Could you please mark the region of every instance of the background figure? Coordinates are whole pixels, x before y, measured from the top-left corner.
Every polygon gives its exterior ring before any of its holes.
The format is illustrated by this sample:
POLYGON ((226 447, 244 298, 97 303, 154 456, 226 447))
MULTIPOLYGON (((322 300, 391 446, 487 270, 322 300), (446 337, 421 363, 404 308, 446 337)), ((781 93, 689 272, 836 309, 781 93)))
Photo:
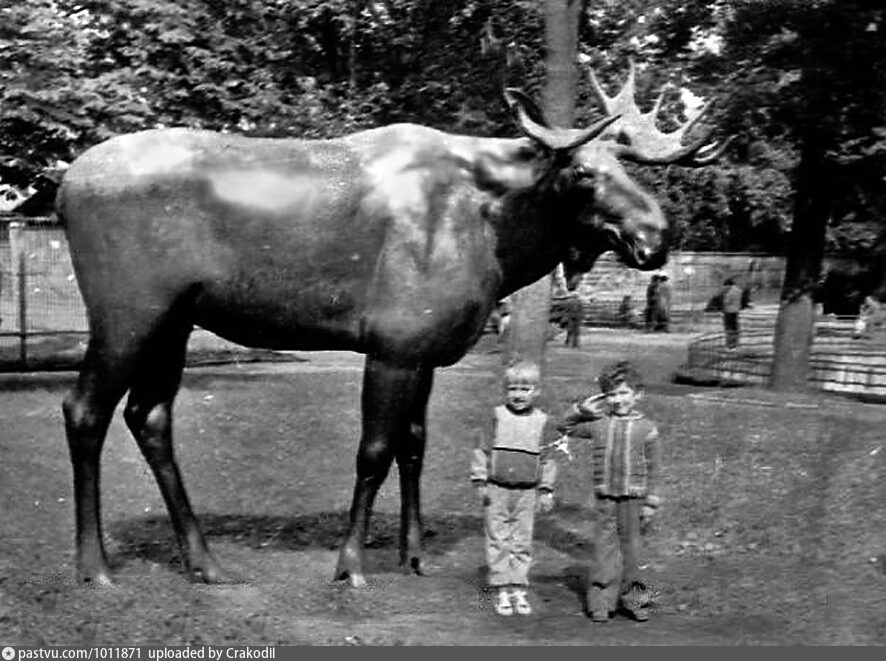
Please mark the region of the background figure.
POLYGON ((666 274, 657 275, 658 282, 654 292, 653 303, 652 322, 654 331, 669 332, 669 326, 671 299, 671 287, 666 274))
POLYGON ((635 316, 636 312, 634 308, 633 299, 631 295, 625 295, 622 300, 619 309, 619 318, 620 322, 624 327, 631 328, 637 327, 637 320, 635 316))
POLYGON ((647 331, 652 331, 654 327, 654 314, 656 297, 660 279, 658 274, 654 274, 650 279, 646 292, 645 323, 645 327, 647 331))
POLYGON ((498 302, 496 309, 496 329, 500 343, 506 345, 507 343, 507 336, 510 320, 510 307, 508 299, 503 299, 498 302))
POLYGON ((742 290, 736 283, 733 277, 725 279, 722 295, 722 311, 726 345, 727 349, 734 349, 738 347, 740 334, 739 319, 739 315, 742 304, 742 290))
POLYGON ((580 345, 580 329, 584 311, 582 302, 576 290, 571 291, 565 303, 566 307, 566 337, 565 344, 578 349, 580 345))
POLYGON ((879 302, 871 295, 865 297, 859 309, 859 312, 854 325, 853 335, 853 339, 859 339, 870 336, 874 328, 882 324, 886 315, 886 310, 883 305, 879 302))

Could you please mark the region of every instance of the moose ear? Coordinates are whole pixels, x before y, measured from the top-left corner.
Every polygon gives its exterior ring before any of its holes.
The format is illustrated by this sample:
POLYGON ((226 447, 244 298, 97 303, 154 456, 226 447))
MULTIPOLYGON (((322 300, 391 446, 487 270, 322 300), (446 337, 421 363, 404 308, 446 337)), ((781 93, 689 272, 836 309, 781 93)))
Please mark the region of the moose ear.
POLYGON ((505 88, 503 92, 504 99, 509 109, 519 117, 521 113, 525 114, 531 121, 541 126, 548 127, 548 123, 541 110, 531 98, 521 90, 517 88, 505 88))

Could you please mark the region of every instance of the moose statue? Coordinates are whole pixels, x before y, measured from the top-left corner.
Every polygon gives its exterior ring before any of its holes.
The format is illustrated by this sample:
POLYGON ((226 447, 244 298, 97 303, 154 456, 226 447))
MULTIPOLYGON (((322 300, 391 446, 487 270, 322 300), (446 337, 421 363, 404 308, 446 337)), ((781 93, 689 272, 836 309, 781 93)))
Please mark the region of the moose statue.
POLYGON ((478 339, 497 300, 547 274, 562 260, 568 269, 588 269, 599 254, 612 249, 631 267, 654 270, 666 262, 668 226, 656 200, 629 177, 619 161, 696 166, 714 161, 724 148, 703 137, 684 146, 683 137, 697 116, 670 134, 655 128, 655 111, 641 114, 634 100, 634 66, 622 90, 612 98, 590 77, 607 116, 586 129, 566 129, 547 126, 539 109, 520 90, 507 89, 504 96, 524 136, 510 139, 456 135, 418 125, 396 124, 327 140, 265 139, 178 128, 153 130, 118 136, 86 150, 67 170, 57 196, 57 213, 64 223, 77 279, 87 310, 90 335, 79 378, 62 404, 73 471, 78 577, 85 582, 112 583, 100 519, 100 453, 115 407, 128 391, 123 417, 157 481, 169 512, 187 572, 194 581, 222 582, 227 576, 206 545, 172 450, 172 407, 182 376, 188 339, 194 325, 246 346, 293 350, 352 350, 366 355, 361 399, 362 427, 348 528, 333 576, 356 587, 365 584, 363 547, 374 499, 394 460, 398 465, 401 494, 400 561, 407 571, 422 574, 420 483, 426 439, 426 411, 435 368, 458 362, 478 339))

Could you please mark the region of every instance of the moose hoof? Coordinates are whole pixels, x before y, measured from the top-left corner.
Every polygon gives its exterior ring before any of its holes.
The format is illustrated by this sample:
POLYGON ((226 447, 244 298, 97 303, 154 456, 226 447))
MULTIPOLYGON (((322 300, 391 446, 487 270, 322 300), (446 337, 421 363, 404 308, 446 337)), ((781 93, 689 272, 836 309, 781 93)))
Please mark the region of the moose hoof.
POLYGON ((190 567, 187 572, 191 581, 196 583, 215 584, 229 584, 246 582, 242 577, 234 573, 224 570, 216 563, 211 563, 200 566, 190 567))
POLYGON ((400 564, 405 573, 421 576, 427 575, 426 574, 420 557, 410 557, 412 558, 401 560, 400 564))
POLYGON ((352 588, 361 588, 366 586, 367 582, 362 572, 340 569, 342 568, 337 568, 333 578, 336 581, 342 581, 347 580, 352 588))
POLYGON ((342 581, 347 580, 352 588, 363 588, 367 583, 362 571, 346 569, 339 567, 336 570, 333 580, 342 581))
POLYGON ((84 584, 92 587, 101 588, 106 588, 115 587, 115 582, 109 570, 105 570, 101 571, 87 573, 83 572, 79 572, 79 581, 84 584))
POLYGON ((346 545, 341 550, 333 579, 337 581, 348 580, 351 586, 357 588, 365 586, 366 582, 362 568, 362 555, 346 545))

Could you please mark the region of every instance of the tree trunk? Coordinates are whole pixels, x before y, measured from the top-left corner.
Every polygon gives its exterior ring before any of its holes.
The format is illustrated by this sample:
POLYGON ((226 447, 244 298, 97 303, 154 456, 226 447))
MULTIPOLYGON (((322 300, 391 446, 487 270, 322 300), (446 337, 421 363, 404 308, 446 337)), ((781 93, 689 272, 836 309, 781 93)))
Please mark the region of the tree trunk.
POLYGON ((774 339, 774 357, 770 387, 778 391, 800 391, 808 389, 809 362, 814 336, 814 318, 813 289, 820 276, 831 198, 828 183, 831 179, 826 154, 826 142, 822 132, 811 127, 804 137, 799 165, 794 219, 789 241, 786 269, 774 339))
MULTIPOLYGON (((546 75, 543 100, 546 117, 553 126, 571 127, 573 123, 577 73, 576 68, 578 21, 581 0, 545 0, 546 75)), ((547 275, 538 281, 514 293, 512 298, 509 345, 506 355, 507 361, 528 360, 537 363, 544 372, 545 345, 549 324, 550 304, 553 281, 552 275, 547 275)))

